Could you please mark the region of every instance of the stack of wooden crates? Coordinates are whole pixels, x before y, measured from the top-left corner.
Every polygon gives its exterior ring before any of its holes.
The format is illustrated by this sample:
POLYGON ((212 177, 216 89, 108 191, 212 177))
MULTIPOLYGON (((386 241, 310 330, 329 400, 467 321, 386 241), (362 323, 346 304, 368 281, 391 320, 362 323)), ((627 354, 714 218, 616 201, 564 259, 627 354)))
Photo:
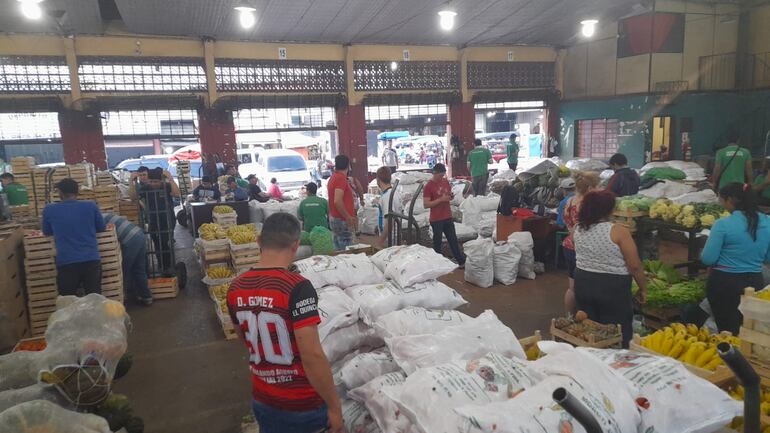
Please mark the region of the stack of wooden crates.
MULTIPOLYGON (((21 267, 23 229, 18 224, 5 224, 0 230, 0 337, 0 346, 15 345, 15 341, 30 335, 29 324, 23 286, 21 267)), ((6 347, 0 347, 1 351, 6 347)))

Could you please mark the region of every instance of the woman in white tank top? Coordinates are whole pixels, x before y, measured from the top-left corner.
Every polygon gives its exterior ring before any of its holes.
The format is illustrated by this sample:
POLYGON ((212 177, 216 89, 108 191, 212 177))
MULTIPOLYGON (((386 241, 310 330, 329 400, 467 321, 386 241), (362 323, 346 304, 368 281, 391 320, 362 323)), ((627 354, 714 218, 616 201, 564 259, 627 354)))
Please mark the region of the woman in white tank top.
POLYGON ((632 326, 633 310, 631 288, 631 278, 635 279, 639 287, 639 298, 641 303, 646 302, 646 280, 636 246, 630 232, 626 227, 608 222, 615 207, 615 195, 607 191, 589 192, 583 199, 578 215, 578 224, 573 234, 576 254, 575 293, 577 308, 587 313, 590 319, 606 324, 621 324, 623 333, 623 347, 627 347, 632 335, 632 326))

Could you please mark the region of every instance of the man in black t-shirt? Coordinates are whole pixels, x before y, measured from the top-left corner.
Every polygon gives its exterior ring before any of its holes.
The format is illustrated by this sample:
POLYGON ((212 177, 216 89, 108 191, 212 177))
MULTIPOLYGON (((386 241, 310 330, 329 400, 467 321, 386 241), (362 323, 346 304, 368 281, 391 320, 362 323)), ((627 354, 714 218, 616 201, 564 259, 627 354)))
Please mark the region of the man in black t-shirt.
POLYGON ((267 202, 270 198, 266 193, 262 192, 261 188, 258 186, 258 182, 257 178, 253 173, 247 177, 249 183, 248 188, 249 198, 252 200, 256 200, 260 202, 267 202))
POLYGON ((211 176, 205 175, 201 178, 201 183, 194 189, 192 194, 195 201, 219 201, 221 194, 219 190, 212 180, 211 176))
POLYGON ((137 196, 141 199, 145 217, 149 227, 149 232, 154 244, 159 267, 164 273, 170 271, 173 266, 171 255, 173 233, 176 223, 173 198, 180 198, 180 191, 170 174, 159 167, 149 171, 147 183, 143 186, 132 185, 129 193, 132 197, 137 196))

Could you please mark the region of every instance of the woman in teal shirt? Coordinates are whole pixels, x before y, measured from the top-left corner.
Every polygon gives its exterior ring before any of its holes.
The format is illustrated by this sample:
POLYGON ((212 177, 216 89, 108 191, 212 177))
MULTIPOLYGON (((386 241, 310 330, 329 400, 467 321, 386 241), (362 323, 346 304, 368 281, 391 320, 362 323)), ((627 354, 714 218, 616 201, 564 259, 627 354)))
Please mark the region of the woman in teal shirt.
POLYGON ((770 218, 757 210, 756 195, 749 184, 731 183, 720 189, 720 201, 731 215, 717 221, 713 227, 701 255, 702 263, 712 266, 707 283, 707 296, 717 325, 720 331, 729 331, 737 335, 742 322, 742 316, 738 309, 741 295, 746 287, 763 288, 762 268, 764 262, 770 262, 770 218))

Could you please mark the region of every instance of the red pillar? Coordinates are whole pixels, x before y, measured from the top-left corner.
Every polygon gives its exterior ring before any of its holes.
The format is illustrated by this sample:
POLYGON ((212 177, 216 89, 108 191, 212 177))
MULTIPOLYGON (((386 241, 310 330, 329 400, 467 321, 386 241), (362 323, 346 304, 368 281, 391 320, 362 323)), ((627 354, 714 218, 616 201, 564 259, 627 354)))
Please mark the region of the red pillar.
POLYGON ((199 131, 201 151, 209 163, 205 169, 207 173, 216 172, 215 163, 217 159, 225 164, 236 164, 237 160, 237 148, 235 132, 232 113, 227 111, 211 109, 203 109, 198 111, 199 123, 199 131))
POLYGON ((368 162, 367 161, 367 146, 364 107, 362 105, 346 105, 341 107, 337 108, 336 112, 338 131, 338 154, 343 154, 349 157, 353 165, 352 175, 361 182, 363 186, 367 185, 368 162))
POLYGON ((86 161, 94 164, 97 169, 107 169, 107 159, 101 121, 101 116, 95 114, 72 110, 68 110, 60 113, 58 117, 63 147, 64 159, 66 164, 74 164, 86 161))
MULTIPOLYGON (((456 103, 449 106, 449 137, 457 136, 463 144, 465 151, 465 156, 473 147, 473 142, 475 138, 475 119, 474 104, 471 102, 456 103)), ((453 177, 458 176, 465 176, 469 175, 466 163, 466 157, 461 160, 452 160, 448 169, 448 175, 453 177)), ((451 143, 446 151, 447 155, 451 155, 451 143)))

